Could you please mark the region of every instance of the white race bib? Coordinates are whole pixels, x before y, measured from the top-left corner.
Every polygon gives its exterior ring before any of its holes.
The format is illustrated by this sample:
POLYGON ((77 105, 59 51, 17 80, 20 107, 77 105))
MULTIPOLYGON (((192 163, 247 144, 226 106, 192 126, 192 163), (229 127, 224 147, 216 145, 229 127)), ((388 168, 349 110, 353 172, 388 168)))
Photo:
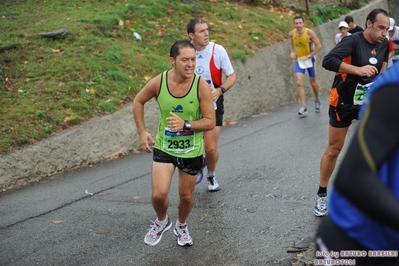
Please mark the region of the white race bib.
MULTIPOLYGON (((214 89, 213 82, 210 80, 206 79, 207 82, 210 88, 214 89)), ((216 102, 213 102, 214 106, 214 109, 217 110, 217 106, 216 102)))
POLYGON ((367 93, 368 90, 370 89, 373 82, 370 82, 370 83, 363 85, 359 83, 360 84, 357 84, 354 95, 353 102, 354 105, 362 105, 364 101, 364 98, 367 93))
POLYGON ((302 69, 307 69, 313 67, 313 65, 312 58, 310 58, 308 59, 304 61, 303 61, 299 59, 298 60, 299 67, 302 69))
POLYGON ((168 128, 165 128, 164 132, 163 143, 163 149, 170 152, 177 153, 187 153, 193 150, 194 150, 195 136, 194 132, 192 131, 183 131, 181 130, 177 131, 173 131, 168 128))

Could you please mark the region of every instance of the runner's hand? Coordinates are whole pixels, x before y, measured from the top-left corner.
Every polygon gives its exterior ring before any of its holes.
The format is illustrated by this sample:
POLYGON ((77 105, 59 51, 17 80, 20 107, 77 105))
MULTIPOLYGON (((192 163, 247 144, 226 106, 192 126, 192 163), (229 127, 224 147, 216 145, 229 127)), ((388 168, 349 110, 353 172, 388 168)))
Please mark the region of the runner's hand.
POLYGON ((155 142, 152 136, 146 131, 141 134, 140 135, 140 140, 141 146, 147 153, 151 153, 152 151, 151 145, 152 146, 153 146, 155 142))
POLYGON ((223 93, 221 90, 222 89, 216 88, 212 88, 211 91, 212 95, 212 99, 215 103, 218 99, 223 93))
POLYGON ((309 57, 307 56, 302 56, 299 58, 301 61, 305 61, 309 59, 309 57))
POLYGON ((170 112, 170 114, 171 116, 166 118, 167 122, 167 126, 172 130, 176 131, 178 130, 182 130, 184 126, 184 120, 179 117, 179 116, 172 112, 170 112))
POLYGON ((366 66, 358 67, 358 74, 359 76, 363 76, 370 77, 375 75, 378 74, 378 70, 375 66, 369 65, 364 65, 366 66))

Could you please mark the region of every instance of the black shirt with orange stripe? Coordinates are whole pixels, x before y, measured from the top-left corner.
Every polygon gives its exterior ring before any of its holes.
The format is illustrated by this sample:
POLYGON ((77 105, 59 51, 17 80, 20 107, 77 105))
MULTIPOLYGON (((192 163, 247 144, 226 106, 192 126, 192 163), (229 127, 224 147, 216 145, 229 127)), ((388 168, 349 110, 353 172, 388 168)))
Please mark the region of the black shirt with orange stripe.
POLYGON ((367 65, 374 65, 378 70, 379 74, 383 64, 383 62, 388 62, 389 47, 387 39, 376 45, 371 44, 367 41, 362 32, 359 32, 346 37, 325 56, 323 60, 322 65, 325 69, 336 72, 330 95, 329 104, 335 107, 339 104, 344 105, 353 104, 353 99, 356 87, 359 84, 365 85, 373 81, 377 75, 370 77, 362 77, 352 74, 340 73, 339 70, 341 63, 344 62, 359 67, 367 65))

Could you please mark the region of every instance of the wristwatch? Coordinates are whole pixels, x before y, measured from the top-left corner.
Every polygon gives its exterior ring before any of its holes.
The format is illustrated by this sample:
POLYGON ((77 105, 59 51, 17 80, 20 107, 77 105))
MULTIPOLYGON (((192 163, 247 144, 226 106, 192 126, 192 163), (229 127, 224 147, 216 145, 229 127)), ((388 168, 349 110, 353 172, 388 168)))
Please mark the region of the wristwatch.
POLYGON ((308 56, 309 60, 311 57, 309 54, 308 56))
POLYGON ((185 120, 184 123, 183 130, 186 131, 190 130, 191 129, 191 125, 189 121, 185 120))
POLYGON ((223 94, 226 92, 226 89, 223 87, 219 87, 223 94))

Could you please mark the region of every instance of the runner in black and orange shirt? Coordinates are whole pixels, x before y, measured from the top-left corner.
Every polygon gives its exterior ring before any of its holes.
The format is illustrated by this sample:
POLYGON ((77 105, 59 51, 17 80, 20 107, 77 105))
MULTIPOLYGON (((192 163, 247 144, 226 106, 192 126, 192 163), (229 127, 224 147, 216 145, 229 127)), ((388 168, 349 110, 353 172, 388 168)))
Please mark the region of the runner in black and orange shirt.
POLYGON ((335 108, 331 108, 334 112, 334 116, 330 118, 330 125, 337 127, 346 127, 350 125, 352 120, 357 118, 357 112, 363 102, 364 95, 368 88, 379 73, 383 66, 384 62, 387 63, 388 59, 388 40, 386 39, 375 45, 370 44, 365 37, 363 33, 357 33, 351 38, 342 40, 343 44, 338 46, 337 49, 332 50, 323 60, 323 68, 337 72, 333 83, 329 101, 329 105, 335 108), (358 74, 353 74, 341 72, 340 70, 342 62, 360 68, 353 72, 358 74), (363 75, 359 77, 360 71, 365 71, 363 75), (363 66, 364 70, 361 69, 363 66))
POLYGON ((350 264, 343 264, 339 265, 376 266, 399 265, 399 142, 399 123, 395 122, 399 111, 399 64, 394 64, 377 79, 368 93, 359 115, 359 125, 354 133, 344 157, 336 173, 334 185, 329 194, 329 215, 323 219, 317 231, 316 242, 316 254, 318 261, 322 260, 326 261, 333 259, 337 262, 344 260, 354 262, 350 264), (331 256, 329 251, 334 251, 335 255, 331 256))
POLYGON ((363 98, 377 75, 387 68, 388 56, 388 41, 386 37, 390 24, 389 17, 386 11, 382 9, 375 9, 367 16, 366 23, 367 28, 362 32, 356 33, 346 37, 325 56, 322 63, 323 67, 336 73, 331 90, 329 104, 329 113, 330 119, 329 124, 329 138, 327 148, 321 159, 320 166, 320 185, 314 210, 315 216, 323 216, 327 215, 327 188, 328 182, 334 170, 338 156, 343 146, 348 129, 351 124, 352 120, 357 119, 359 110, 363 102, 363 98))

